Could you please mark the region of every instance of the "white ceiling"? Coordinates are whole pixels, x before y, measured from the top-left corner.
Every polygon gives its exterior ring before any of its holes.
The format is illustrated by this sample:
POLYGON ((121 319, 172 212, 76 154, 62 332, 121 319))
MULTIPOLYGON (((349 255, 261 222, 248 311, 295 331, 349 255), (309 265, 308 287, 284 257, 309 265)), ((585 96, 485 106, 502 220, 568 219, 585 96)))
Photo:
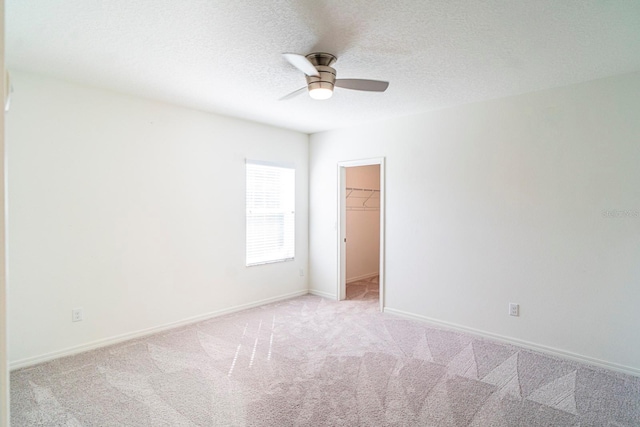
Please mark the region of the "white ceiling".
POLYGON ((113 90, 310 133, 450 106, 517 94, 640 70, 640 0, 631 0, 296 0, 6 0, 6 50, 8 68, 35 72, 113 90), (305 94, 288 101, 277 101, 280 97, 305 85, 304 76, 281 58, 281 52, 307 53, 322 50, 339 56, 335 66, 339 78, 365 78, 391 81, 386 93, 367 93, 337 89, 332 100, 314 101, 305 94))

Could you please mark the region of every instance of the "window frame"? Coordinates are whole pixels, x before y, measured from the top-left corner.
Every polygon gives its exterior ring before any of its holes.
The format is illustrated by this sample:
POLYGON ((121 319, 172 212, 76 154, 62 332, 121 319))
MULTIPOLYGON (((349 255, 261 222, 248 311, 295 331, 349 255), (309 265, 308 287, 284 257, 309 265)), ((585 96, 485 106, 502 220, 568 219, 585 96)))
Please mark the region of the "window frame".
MULTIPOLYGON (((296 221, 295 214, 296 192, 295 165, 290 163, 265 161, 249 159, 245 159, 245 266, 249 267, 291 261, 295 259, 296 221), (250 182, 250 173, 257 173, 251 167, 264 168, 272 168, 281 170, 278 176, 279 181, 290 180, 282 183, 279 191, 267 192, 263 193, 267 198, 271 196, 270 202, 274 201, 273 197, 277 192, 279 207, 256 207, 254 203, 256 192, 250 194, 251 186, 263 185, 267 187, 274 184, 266 180, 261 183, 255 182, 250 182), (268 248, 261 253, 254 248, 260 242, 260 237, 252 236, 250 230, 255 229, 256 225, 251 223, 251 219, 258 220, 262 220, 269 227, 282 228, 282 246, 272 245, 270 253, 268 248), (283 219, 281 224, 268 218, 274 215, 282 215, 283 219)), ((267 237, 263 237, 263 244, 270 244, 280 239, 269 234, 274 231, 265 231, 267 237)), ((269 173, 268 169, 264 170, 269 173)))

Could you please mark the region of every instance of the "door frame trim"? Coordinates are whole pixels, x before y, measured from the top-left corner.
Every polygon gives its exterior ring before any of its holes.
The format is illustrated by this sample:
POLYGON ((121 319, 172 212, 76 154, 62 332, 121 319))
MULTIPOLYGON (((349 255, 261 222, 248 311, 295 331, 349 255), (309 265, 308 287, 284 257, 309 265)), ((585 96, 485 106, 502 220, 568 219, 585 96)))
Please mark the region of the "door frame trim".
POLYGON ((338 209, 337 216, 337 234, 336 238, 338 261, 337 259, 338 270, 336 299, 339 301, 346 299, 346 245, 345 241, 346 235, 346 168, 362 166, 379 165, 380 169, 380 227, 379 231, 380 235, 379 272, 379 294, 380 312, 384 311, 385 303, 385 190, 385 157, 378 157, 358 160, 341 161, 337 163, 338 183, 338 187, 337 191, 338 197, 337 205, 338 209))

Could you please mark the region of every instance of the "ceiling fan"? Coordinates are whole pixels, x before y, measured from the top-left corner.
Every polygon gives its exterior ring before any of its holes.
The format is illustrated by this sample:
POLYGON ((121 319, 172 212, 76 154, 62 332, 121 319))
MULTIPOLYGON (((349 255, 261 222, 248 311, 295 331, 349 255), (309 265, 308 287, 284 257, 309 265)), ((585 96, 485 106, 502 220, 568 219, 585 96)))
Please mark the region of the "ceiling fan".
POLYGON ((337 57, 329 53, 315 52, 305 56, 293 53, 284 53, 282 57, 306 75, 307 85, 279 99, 286 100, 294 97, 307 90, 311 98, 321 100, 327 99, 331 97, 333 93, 334 87, 354 90, 376 92, 384 92, 387 88, 389 83, 385 81, 360 79, 336 79, 336 70, 330 66, 337 60, 337 57))

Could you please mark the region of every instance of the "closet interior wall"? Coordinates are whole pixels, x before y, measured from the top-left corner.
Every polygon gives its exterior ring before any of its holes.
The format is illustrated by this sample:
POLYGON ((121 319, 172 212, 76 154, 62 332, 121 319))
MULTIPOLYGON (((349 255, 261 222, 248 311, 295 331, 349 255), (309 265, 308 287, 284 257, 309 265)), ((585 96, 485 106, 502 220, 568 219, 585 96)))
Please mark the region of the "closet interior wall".
POLYGON ((346 168, 346 233, 347 237, 346 254, 346 279, 347 283, 379 275, 380 231, 380 165, 375 165, 363 166, 346 168))

